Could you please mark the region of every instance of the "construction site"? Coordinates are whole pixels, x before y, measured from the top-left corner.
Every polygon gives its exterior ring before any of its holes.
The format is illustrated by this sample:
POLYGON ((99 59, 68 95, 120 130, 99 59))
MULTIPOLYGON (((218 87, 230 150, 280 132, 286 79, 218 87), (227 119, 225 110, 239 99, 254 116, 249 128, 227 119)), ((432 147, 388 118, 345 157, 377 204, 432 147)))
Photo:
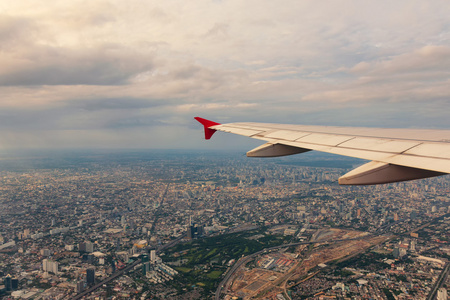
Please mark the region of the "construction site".
POLYGON ((284 249, 260 255, 255 259, 238 269, 233 275, 228 284, 228 288, 225 299, 236 299, 236 297, 244 299, 254 299, 258 298, 271 299, 288 299, 287 290, 314 277, 322 268, 327 268, 329 263, 344 259, 360 253, 373 246, 385 241, 388 237, 384 236, 370 236, 365 232, 353 231, 337 229, 321 229, 314 233, 310 240, 317 243, 300 245, 292 249, 284 249))

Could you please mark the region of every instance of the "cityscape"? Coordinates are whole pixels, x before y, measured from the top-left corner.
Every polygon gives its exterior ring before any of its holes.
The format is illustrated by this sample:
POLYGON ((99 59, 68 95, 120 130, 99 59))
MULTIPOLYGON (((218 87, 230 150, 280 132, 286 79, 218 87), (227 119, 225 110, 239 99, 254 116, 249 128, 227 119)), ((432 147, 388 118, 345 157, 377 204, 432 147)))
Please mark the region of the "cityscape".
POLYGON ((314 153, 274 159, 250 159, 237 152, 163 151, 89 151, 21 154, 13 157, 4 154, 0 162, 0 299, 380 299, 446 299, 450 285, 449 273, 450 265, 450 182, 448 176, 393 184, 370 186, 338 186, 337 179, 362 161, 343 157, 314 153))

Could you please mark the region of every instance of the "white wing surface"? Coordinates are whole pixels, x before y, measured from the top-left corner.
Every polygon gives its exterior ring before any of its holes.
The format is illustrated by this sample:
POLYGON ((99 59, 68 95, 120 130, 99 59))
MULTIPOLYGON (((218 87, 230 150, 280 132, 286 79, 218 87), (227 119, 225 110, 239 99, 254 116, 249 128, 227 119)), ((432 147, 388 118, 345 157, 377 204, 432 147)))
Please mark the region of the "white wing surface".
POLYGON ((314 126, 262 123, 235 123, 221 124, 197 117, 195 119, 205 127, 205 138, 209 139, 215 131, 220 131, 237 134, 265 141, 267 143, 248 152, 247 157, 271 157, 289 155, 314 150, 369 160, 370 162, 349 172, 339 179, 339 184, 378 184, 416 179, 442 175, 450 173, 450 130, 393 129, 377 128, 314 126))

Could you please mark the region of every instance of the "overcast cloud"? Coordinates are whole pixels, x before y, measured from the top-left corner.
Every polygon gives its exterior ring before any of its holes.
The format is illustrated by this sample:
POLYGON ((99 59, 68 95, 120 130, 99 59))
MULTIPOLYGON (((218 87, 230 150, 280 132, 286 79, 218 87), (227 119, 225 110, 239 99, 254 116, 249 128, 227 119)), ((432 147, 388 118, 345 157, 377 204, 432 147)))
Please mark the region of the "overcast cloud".
POLYGON ((18 148, 216 148, 246 146, 242 139, 223 135, 212 142, 204 142, 201 126, 192 119, 198 115, 220 122, 251 121, 327 125, 402 127, 450 128, 450 119, 446 112, 450 99, 450 2, 443 0, 420 1, 410 0, 388 1, 327 0, 323 1, 246 1, 233 0, 159 1, 140 0, 122 1, 4 1, 0 6, 0 145, 4 150, 18 148))

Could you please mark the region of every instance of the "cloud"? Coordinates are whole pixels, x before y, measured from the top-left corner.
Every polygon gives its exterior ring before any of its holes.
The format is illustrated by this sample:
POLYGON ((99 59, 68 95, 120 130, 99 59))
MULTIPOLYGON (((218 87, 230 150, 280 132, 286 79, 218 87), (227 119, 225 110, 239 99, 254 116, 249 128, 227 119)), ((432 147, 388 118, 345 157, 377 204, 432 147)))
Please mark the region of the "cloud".
POLYGON ((134 76, 138 75, 139 73, 151 70, 153 66, 153 58, 116 45, 103 45, 105 46, 92 49, 75 49, 56 47, 43 47, 33 46, 33 51, 25 50, 19 57, 14 54, 14 57, 8 56, 4 56, 0 61, 3 67, 0 70, 0 85, 8 86, 49 85, 115 85, 124 84, 134 76))
POLYGON ((118 145, 122 142, 132 145, 153 146, 143 141, 144 136, 158 142, 158 147, 173 145, 178 138, 181 147, 197 147, 196 124, 191 118, 198 115, 224 122, 231 121, 252 121, 319 124, 405 126, 416 124, 439 127, 450 126, 441 108, 449 105, 450 24, 448 20, 449 2, 444 0, 420 1, 411 0, 366 2, 347 0, 313 2, 289 0, 283 3, 238 0, 216 1, 203 0, 183 3, 173 0, 155 3, 147 1, 58 1, 45 4, 35 0, 5 2, 0 19, 0 95, 0 145, 4 137, 10 146, 27 144, 26 138, 30 138, 29 146, 40 144, 31 137, 44 135, 47 146, 70 145, 118 145))
POLYGON ((440 46, 428 45, 409 53, 405 53, 394 57, 390 59, 379 62, 362 62, 356 65, 352 70, 354 72, 360 75, 377 75, 394 76, 420 73, 427 74, 430 72, 434 74, 442 72, 449 73, 450 63, 450 46, 440 46))

